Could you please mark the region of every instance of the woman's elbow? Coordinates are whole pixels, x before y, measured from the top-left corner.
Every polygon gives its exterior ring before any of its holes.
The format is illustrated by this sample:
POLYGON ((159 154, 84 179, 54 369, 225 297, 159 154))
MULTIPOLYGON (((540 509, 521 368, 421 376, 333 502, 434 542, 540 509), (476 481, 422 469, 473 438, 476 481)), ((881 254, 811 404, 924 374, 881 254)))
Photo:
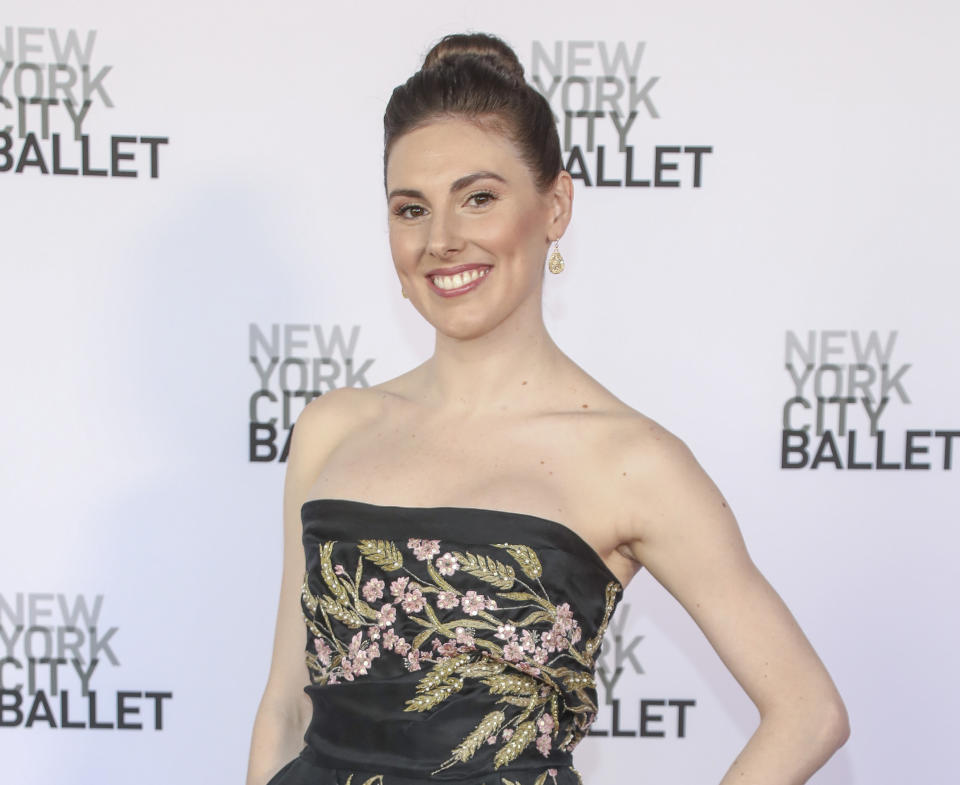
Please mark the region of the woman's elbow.
POLYGON ((825 742, 831 749, 831 753, 844 745, 850 736, 850 725, 848 713, 841 697, 837 696, 825 704, 823 724, 825 735, 825 742))

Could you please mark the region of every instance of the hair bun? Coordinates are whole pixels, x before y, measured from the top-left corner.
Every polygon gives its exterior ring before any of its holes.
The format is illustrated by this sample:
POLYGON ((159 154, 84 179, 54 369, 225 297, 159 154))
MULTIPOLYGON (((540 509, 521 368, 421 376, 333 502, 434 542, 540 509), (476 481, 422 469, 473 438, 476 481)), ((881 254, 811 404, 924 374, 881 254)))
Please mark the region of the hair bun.
POLYGON ((465 60, 480 60, 505 77, 522 82, 524 81, 524 69, 513 49, 497 36, 481 33, 451 34, 446 36, 433 46, 426 56, 421 70, 433 69, 446 65, 454 65, 465 60))

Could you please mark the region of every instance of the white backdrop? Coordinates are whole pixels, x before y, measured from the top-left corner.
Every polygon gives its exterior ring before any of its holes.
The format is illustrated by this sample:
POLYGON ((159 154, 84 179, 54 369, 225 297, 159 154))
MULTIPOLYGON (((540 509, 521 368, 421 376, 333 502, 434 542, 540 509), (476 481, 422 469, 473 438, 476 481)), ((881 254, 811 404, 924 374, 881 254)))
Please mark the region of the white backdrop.
MULTIPOLYGON (((268 668, 280 570, 282 461, 272 457, 265 425, 251 430, 251 395, 259 422, 278 415, 276 449, 283 446, 282 385, 299 390, 299 368, 308 367, 307 390, 380 382, 426 358, 433 336, 401 296, 389 259, 381 177, 382 112, 391 89, 416 69, 429 45, 446 32, 483 29, 504 36, 552 97, 577 175, 574 221, 562 244, 568 270, 548 279, 544 311, 556 342, 615 394, 686 439, 736 511, 753 557, 787 601, 830 669, 851 711, 852 740, 812 781, 824 785, 955 781, 958 624, 955 610, 960 401, 957 233, 960 115, 956 102, 958 6, 944 2, 673 3, 597 2, 366 5, 287 3, 282 7, 173 0, 162 7, 10 0, 0 25, 0 215, 3 349, 0 589, 0 758, 4 783, 241 782, 250 729, 268 668), (822 434, 816 433, 816 396, 854 402, 824 401, 822 434), (621 145, 610 111, 622 126, 637 111, 621 145), (280 346, 266 349, 275 324, 280 346)), ((630 585, 606 641, 598 732, 578 748, 576 761, 587 782, 688 783, 717 781, 754 728, 756 713, 692 622, 664 590, 643 573, 630 585)), ((304 399, 288 397, 292 418, 304 399)))

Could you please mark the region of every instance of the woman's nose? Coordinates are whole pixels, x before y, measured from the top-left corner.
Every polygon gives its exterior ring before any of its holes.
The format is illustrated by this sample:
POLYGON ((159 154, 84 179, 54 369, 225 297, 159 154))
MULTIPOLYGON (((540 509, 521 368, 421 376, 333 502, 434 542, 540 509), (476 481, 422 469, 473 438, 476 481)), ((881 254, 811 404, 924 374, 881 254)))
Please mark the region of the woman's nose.
POLYGON ((428 240, 428 252, 438 258, 446 258, 463 248, 463 241, 456 218, 434 214, 431 220, 430 233, 428 240))

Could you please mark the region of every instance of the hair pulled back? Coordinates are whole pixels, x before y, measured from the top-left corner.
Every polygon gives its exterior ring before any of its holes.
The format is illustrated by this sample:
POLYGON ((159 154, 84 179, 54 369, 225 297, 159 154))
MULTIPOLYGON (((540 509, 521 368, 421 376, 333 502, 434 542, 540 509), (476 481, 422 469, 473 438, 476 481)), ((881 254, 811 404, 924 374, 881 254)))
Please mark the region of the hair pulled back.
POLYGON ((392 144, 401 136, 435 119, 446 116, 459 117, 492 124, 513 142, 532 174, 539 190, 544 191, 554 182, 562 167, 559 137, 552 111, 546 99, 525 81, 523 67, 512 48, 496 36, 480 33, 447 35, 429 51, 420 70, 393 91, 384 115, 384 178, 392 144))

